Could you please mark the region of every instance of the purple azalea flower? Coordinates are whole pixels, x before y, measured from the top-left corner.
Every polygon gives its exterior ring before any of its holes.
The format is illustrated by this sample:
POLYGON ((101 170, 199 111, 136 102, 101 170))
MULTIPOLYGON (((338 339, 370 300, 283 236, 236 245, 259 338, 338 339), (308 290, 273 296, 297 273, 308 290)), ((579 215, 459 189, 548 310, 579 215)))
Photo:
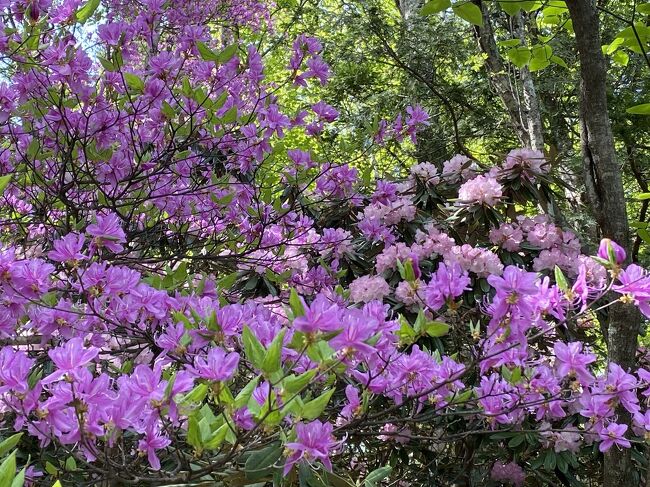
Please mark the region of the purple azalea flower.
POLYGON ((593 381, 593 377, 586 366, 596 361, 595 355, 588 353, 583 353, 583 344, 580 342, 573 342, 566 344, 558 341, 554 345, 554 351, 556 359, 556 372, 558 376, 563 377, 563 376, 576 377, 582 385, 588 385, 593 381))
POLYGON ((301 332, 309 334, 320 331, 327 332, 336 330, 342 327, 341 314, 341 310, 336 304, 331 302, 326 296, 319 294, 308 307, 302 300, 305 314, 295 318, 293 324, 294 328, 301 332))
POLYGON ((443 263, 440 264, 435 274, 433 274, 431 280, 425 289, 425 302, 433 311, 440 309, 448 299, 453 299, 461 295, 465 290, 469 290, 470 280, 467 271, 464 271, 459 264, 454 262, 449 267, 443 263))
POLYGON ((80 261, 88 259, 88 257, 80 252, 84 244, 85 238, 83 234, 70 233, 60 239, 53 242, 53 249, 48 253, 48 257, 52 260, 58 262, 64 262, 69 263, 74 266, 80 261))
POLYGON ((370 319, 366 316, 355 316, 351 314, 344 321, 343 330, 329 342, 334 349, 341 352, 344 357, 350 358, 357 353, 368 354, 372 354, 375 349, 366 343, 376 332, 379 324, 376 320, 370 319))
POLYGON ((16 393, 25 394, 29 389, 27 380, 35 361, 29 358, 25 352, 21 351, 16 351, 11 347, 7 346, 0 349, 0 394, 11 390, 16 393))
POLYGON ((91 253, 100 247, 104 247, 114 253, 119 253, 124 249, 121 244, 126 242, 126 236, 120 224, 117 216, 113 213, 103 214, 96 215, 96 223, 90 225, 86 228, 86 232, 94 238, 90 246, 91 253))
POLYGON ((638 306, 640 310, 646 317, 650 318, 650 277, 643 268, 635 264, 632 264, 618 274, 618 279, 621 284, 612 286, 613 290, 624 295, 622 299, 633 302, 638 306))
POLYGON ((227 354, 224 350, 219 347, 215 347, 210 349, 207 356, 207 360, 202 357, 196 357, 194 361, 194 366, 189 366, 187 370, 199 377, 214 381, 219 381, 221 382, 229 380, 234 376, 239 362, 240 357, 238 353, 232 352, 227 354))
POLYGON ((608 261, 612 261, 611 257, 613 257, 613 263, 620 265, 625 261, 626 257, 626 253, 623 247, 609 239, 606 238, 601 240, 598 251, 598 257, 604 260, 608 261))
POLYGON ((347 419, 345 420, 350 420, 357 416, 361 410, 361 403, 359 395, 357 388, 352 385, 348 385, 345 390, 346 397, 348 401, 346 405, 342 408, 341 413, 341 417, 347 419))
POLYGON ((54 363, 58 370, 41 380, 43 384, 50 384, 58 380, 67 375, 81 381, 82 375, 82 368, 95 359, 99 353, 99 349, 92 347, 85 347, 82 337, 77 337, 70 340, 61 346, 49 351, 48 354, 54 363))
POLYGON ((612 423, 607 426, 607 427, 600 430, 599 435, 600 439, 602 440, 599 446, 599 450, 602 452, 606 452, 614 445, 616 445, 625 448, 630 448, 631 446, 630 441, 625 438, 624 435, 628 428, 628 425, 612 423))
POLYGON ((156 422, 150 422, 147 426, 145 432, 145 437, 138 442, 138 449, 142 454, 146 454, 152 469, 157 470, 161 469, 160 461, 155 451, 164 448, 171 444, 171 440, 160 432, 160 428, 156 422))
POLYGON ((310 462, 316 460, 322 462, 326 469, 331 471, 332 467, 329 457, 332 450, 338 446, 338 443, 333 436, 333 426, 329 423, 323 423, 318 420, 307 423, 300 423, 296 425, 296 440, 285 445, 291 452, 288 457, 284 469, 284 475, 288 474, 296 463, 303 460, 310 462))

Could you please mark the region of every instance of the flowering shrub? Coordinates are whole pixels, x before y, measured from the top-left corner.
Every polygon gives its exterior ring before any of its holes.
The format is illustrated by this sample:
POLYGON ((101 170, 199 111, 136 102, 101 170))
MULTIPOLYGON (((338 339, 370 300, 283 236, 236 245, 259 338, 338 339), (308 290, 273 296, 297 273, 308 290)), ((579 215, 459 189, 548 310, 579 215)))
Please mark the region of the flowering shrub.
MULTIPOLYGON (((1 2, 3 27, 0 48, 11 75, 0 89, 2 249, 0 253, 0 389, 3 433, 20 452, 0 470, 30 484, 53 482, 163 484, 209 482, 235 486, 268 482, 307 485, 378 485, 384 478, 419 486, 436 479, 485 478, 521 486, 527 474, 572 479, 587 475, 599 452, 641 444, 650 428, 645 398, 650 394, 650 370, 628 371, 613 363, 606 365, 598 353, 598 313, 611 304, 611 293, 650 316, 650 277, 637 265, 625 266, 625 250, 606 240, 595 257, 582 255, 577 237, 545 217, 517 213, 515 204, 533 209, 540 193, 550 194, 552 181, 542 154, 519 149, 507 155, 502 165, 486 170, 462 155, 445 162, 415 164, 407 175, 389 180, 364 178, 353 165, 324 159, 318 148, 339 116, 335 108, 313 97, 311 88, 327 83, 329 72, 319 41, 303 34, 293 42, 283 79, 267 79, 262 53, 245 37, 270 27, 269 5, 261 1, 65 1, 1 2), (309 101, 306 108, 292 111, 282 105, 282 90, 297 90, 309 101), (306 144, 290 148, 288 141, 303 138, 306 144), (623 410, 633 418, 630 429, 623 419, 623 410)), ((420 107, 410 107, 391 124, 382 121, 372 139, 380 146, 389 139, 414 141, 429 117, 420 107)))

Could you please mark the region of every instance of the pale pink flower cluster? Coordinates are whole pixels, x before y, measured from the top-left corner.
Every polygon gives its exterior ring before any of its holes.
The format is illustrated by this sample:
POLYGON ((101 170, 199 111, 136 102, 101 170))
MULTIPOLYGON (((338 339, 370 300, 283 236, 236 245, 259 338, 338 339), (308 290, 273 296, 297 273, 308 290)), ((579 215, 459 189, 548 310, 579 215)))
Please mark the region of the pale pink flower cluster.
POLYGON ((418 230, 415 237, 416 243, 409 247, 405 244, 400 242, 394 245, 385 248, 376 258, 376 270, 378 274, 388 270, 395 270, 397 266, 397 260, 403 262, 413 255, 417 256, 421 260, 448 254, 455 245, 455 241, 445 233, 440 231, 432 224, 426 224, 425 229, 428 233, 418 230))
POLYGON ((548 173, 549 167, 542 152, 524 148, 513 150, 508 154, 505 161, 501 167, 504 176, 509 176, 520 173, 525 178, 534 182, 535 176, 548 173))
POLYGON ((366 303, 375 300, 381 300, 390 293, 390 287, 384 278, 380 276, 370 276, 366 275, 358 278, 351 283, 349 287, 350 291, 350 300, 356 303, 361 302, 366 303))
POLYGON ((420 298, 421 290, 426 286, 424 282, 419 279, 411 283, 404 281, 400 282, 396 288, 395 293, 396 298, 407 306, 418 305, 422 305, 424 301, 420 298))
POLYGON ((416 244, 420 250, 418 253, 419 256, 427 258, 433 256, 434 254, 443 255, 447 254, 456 244, 454 239, 438 229, 431 222, 424 227, 427 233, 417 230, 415 237, 417 243, 411 247, 415 250, 416 244))
MULTIPOLYGON (((463 269, 476 274, 481 277, 485 277, 491 274, 500 275, 503 270, 503 265, 495 253, 486 249, 465 244, 461 246, 455 244, 454 240, 445 233, 440 231, 432 224, 428 224, 426 228, 428 234, 421 231, 416 232, 416 243, 409 247, 401 242, 386 248, 376 257, 376 271, 380 273, 396 269, 398 260, 402 262, 414 255, 421 259, 427 259, 441 255, 447 264, 457 262, 463 269)), ((407 296, 407 290, 403 288, 400 292, 407 296)))
POLYGON ((401 428, 391 423, 387 423, 382 427, 381 431, 383 434, 378 436, 378 439, 385 441, 394 441, 401 444, 405 444, 409 442, 411 438, 411 431, 407 428, 401 428))
POLYGON ((457 155, 449 160, 444 162, 443 167, 442 176, 444 180, 450 183, 455 183, 461 180, 465 181, 474 177, 479 167, 467 157, 463 155, 457 155))
POLYGON ((331 252, 335 257, 340 257, 345 254, 353 252, 352 237, 351 232, 340 228, 325 228, 318 242, 315 246, 318 251, 323 253, 323 255, 329 255, 331 252))
POLYGON ((417 209, 410 198, 399 198, 387 204, 375 203, 370 205, 365 208, 363 214, 359 216, 361 220, 372 220, 379 221, 386 225, 393 225, 397 224, 401 221, 412 221, 415 217, 417 209))
POLYGON ((491 479, 498 482, 502 482, 515 487, 523 487, 525 480, 525 472, 519 465, 514 462, 506 463, 496 462, 491 471, 491 479))
POLYGON ((422 180, 427 184, 436 185, 440 183, 440 177, 438 173, 438 168, 433 164, 428 162, 424 162, 418 164, 411 167, 410 171, 411 175, 418 178, 422 180))
POLYGON ((492 229, 489 234, 490 241, 496 245, 498 245, 511 252, 515 252, 519 250, 520 246, 524 239, 523 231, 518 226, 510 224, 502 224, 500 227, 492 229))
MULTIPOLYGON (((519 251, 521 244, 525 242, 542 250, 533 262, 533 267, 535 271, 551 270, 557 265, 571 276, 577 275, 579 266, 583 262, 579 258, 581 254, 579 241, 573 232, 564 230, 552 223, 546 215, 539 215, 533 218, 519 216, 516 222, 504 224, 497 228, 490 231, 490 238, 491 242, 511 252, 519 251)), ((593 270, 595 282, 600 282, 601 269, 595 268, 593 270)), ((588 269, 593 267, 591 259, 585 259, 589 262, 588 269)))
POLYGON ((484 175, 479 175, 463 184, 459 190, 459 199, 462 203, 475 204, 480 204, 490 206, 494 206, 503 195, 503 189, 496 179, 492 177, 484 175))
POLYGON ((468 244, 460 246, 454 246, 448 254, 444 256, 444 260, 448 264, 456 262, 465 270, 476 274, 480 277, 486 277, 490 275, 501 275, 503 271, 503 265, 497 255, 491 251, 486 249, 474 247, 468 244))
POLYGON ((548 250, 542 250, 539 255, 533 261, 533 269, 539 272, 545 270, 552 270, 557 266, 573 275, 577 274, 577 270, 578 264, 577 259, 577 255, 572 256, 562 252, 559 248, 555 248, 548 250))
POLYGON ((387 247, 377 256, 375 269, 378 273, 382 273, 388 270, 395 270, 397 266, 397 260, 404 261, 409 258, 412 252, 411 248, 401 242, 387 247))
POLYGON ((551 424, 545 422, 540 425, 541 436, 544 440, 544 445, 546 448, 553 446, 555 452, 560 453, 563 451, 569 451, 577 454, 581 446, 582 440, 580 433, 573 431, 551 431, 551 424))

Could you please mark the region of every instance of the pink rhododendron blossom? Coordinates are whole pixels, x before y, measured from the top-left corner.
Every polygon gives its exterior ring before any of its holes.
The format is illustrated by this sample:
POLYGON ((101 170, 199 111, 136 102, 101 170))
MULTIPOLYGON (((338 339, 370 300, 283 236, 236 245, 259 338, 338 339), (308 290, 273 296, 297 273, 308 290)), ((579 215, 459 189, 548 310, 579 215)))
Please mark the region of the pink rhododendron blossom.
POLYGON ((464 203, 475 204, 483 204, 488 206, 492 206, 496 205, 503 195, 503 189, 496 179, 485 175, 479 175, 464 183, 459 190, 459 200, 464 203))
POLYGON ((380 276, 363 276, 350 283, 350 299, 355 302, 368 302, 374 300, 381 300, 390 292, 390 288, 384 278, 380 276))

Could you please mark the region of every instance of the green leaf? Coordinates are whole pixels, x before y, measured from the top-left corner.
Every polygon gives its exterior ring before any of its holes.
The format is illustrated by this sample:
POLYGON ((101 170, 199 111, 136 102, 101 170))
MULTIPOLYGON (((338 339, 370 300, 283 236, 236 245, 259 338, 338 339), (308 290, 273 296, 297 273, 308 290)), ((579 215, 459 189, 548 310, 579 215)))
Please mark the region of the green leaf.
POLYGON ((627 66, 629 62, 629 55, 624 51, 618 50, 620 51, 616 51, 612 56, 612 59, 615 64, 622 66, 627 66))
POLYGON ((210 439, 206 441, 204 445, 206 449, 215 449, 219 447, 223 442, 226 438, 226 436, 230 430, 230 426, 227 422, 217 429, 210 439))
POLYGON ((77 464, 75 458, 72 456, 70 456, 66 459, 65 464, 65 470, 71 472, 76 471, 77 469, 77 464))
POLYGON ((218 53, 216 61, 221 64, 228 62, 238 51, 239 46, 236 44, 228 46, 218 53))
POLYGON ((364 487, 375 487, 384 479, 389 476, 392 471, 393 466, 387 465, 376 469, 369 473, 364 480, 364 487))
POLYGON ((335 390, 336 389, 332 388, 322 394, 318 397, 304 404, 301 413, 302 417, 309 420, 313 420, 317 418, 322 414, 335 390))
POLYGON ((238 45, 236 44, 231 45, 219 52, 212 50, 208 45, 200 41, 196 41, 197 48, 202 59, 206 61, 212 61, 218 64, 222 64, 228 61, 237 53, 238 49, 238 45))
POLYGON ((551 62, 567 69, 568 69, 568 66, 564 60, 560 57, 556 55, 553 55, 549 58, 550 62, 551 62))
POLYGON ((99 61, 106 71, 112 72, 117 71, 117 69, 115 65, 107 59, 100 56, 98 56, 99 61))
POLYGON ((529 12, 536 10, 542 7, 543 5, 544 4, 540 1, 530 0, 523 0, 525 1, 521 1, 517 2, 520 4, 522 10, 529 12))
POLYGON ((475 25, 482 26, 483 24, 483 20, 481 10, 478 6, 470 2, 465 3, 453 5, 452 9, 456 15, 465 20, 475 25))
POLYGON ((248 478, 250 472, 252 472, 266 469, 272 466, 281 458, 283 451, 282 445, 278 444, 273 444, 261 450, 256 451, 250 454, 245 463, 245 470, 248 478))
POLYGON ((462 404, 460 405, 467 403, 471 398, 474 392, 470 389, 454 396, 452 402, 452 404, 462 404))
POLYGON ((504 47, 515 47, 520 45, 522 40, 518 39, 508 39, 501 41, 497 42, 498 45, 504 47))
POLYGON ((440 337, 446 335, 449 331, 450 325, 442 322, 436 321, 430 321, 424 325, 424 330, 429 336, 434 337, 440 337))
POLYGON ((646 243, 650 243, 650 233, 648 230, 644 229, 639 229, 638 232, 639 237, 646 243))
POLYGON ((413 326, 413 328, 416 333, 420 333, 424 328, 425 324, 427 323, 427 319, 425 315, 423 310, 419 310, 415 322, 413 326))
POLYGON ((546 67, 550 64, 550 59, 552 55, 552 50, 551 46, 547 44, 533 46, 531 49, 532 56, 529 65, 529 70, 532 72, 542 69, 546 67))
POLYGON ((650 103, 647 103, 638 105, 629 108, 625 111, 629 114, 640 115, 650 115, 650 103))
POLYGON ((221 118, 220 121, 223 124, 231 123, 236 121, 237 119, 238 113, 237 108, 238 107, 234 106, 227 110, 221 118))
POLYGON ((202 440, 199 425, 197 420, 194 416, 189 416, 188 422, 187 443, 191 446, 198 450, 198 449, 202 448, 202 440))
POLYGON ((248 326, 244 326, 242 334, 242 339, 246 357, 256 368, 261 369, 264 361, 266 351, 255 335, 253 333, 248 326))
POLYGON ((303 303, 295 289, 292 288, 290 292, 289 303, 292 312, 295 317, 293 318, 303 316, 305 313, 305 311, 303 303))
POLYGON ((412 343, 416 337, 417 333, 404 316, 400 316, 400 328, 398 331, 398 336, 403 343, 408 344, 412 343))
POLYGON ((124 73, 123 75, 127 86, 135 91, 144 91, 144 83, 140 77, 132 73, 124 73))
POLYGON ((218 53, 214 51, 202 41, 197 41, 196 44, 197 48, 202 59, 206 61, 217 61, 218 57, 218 53))
POLYGON ((3 193, 12 178, 12 174, 10 174, 0 177, 0 194, 3 193))
POLYGON ((511 448, 515 448, 524 443, 525 439, 525 434, 520 434, 518 435, 513 437, 508 443, 508 447, 511 448))
POLYGON ((166 101, 163 101, 161 108, 161 112, 169 119, 172 119, 176 117, 176 113, 172 106, 166 101))
POLYGON ((235 398, 234 404, 235 408, 240 408, 247 404, 259 381, 259 375, 252 380, 242 389, 240 391, 235 398))
POLYGON ((21 433, 17 433, 4 440, 0 444, 0 457, 2 457, 11 450, 15 448, 18 443, 23 435, 22 431, 21 433))
POLYGON ((183 396, 179 402, 186 404, 196 404, 202 402, 205 398, 207 394, 208 390, 207 384, 200 384, 195 386, 192 390, 183 396))
POLYGON ((636 11, 642 14, 650 14, 650 3, 645 3, 636 6, 636 11))
POLYGON ((26 468, 28 467, 23 467, 20 472, 16 475, 11 484, 11 487, 23 487, 25 480, 26 468))
POLYGON ((279 334, 275 336, 266 353, 261 369, 268 374, 273 374, 281 369, 281 357, 283 345, 283 341, 286 330, 282 330, 279 334))
POLYGON ((83 23, 88 20, 100 5, 100 0, 90 0, 84 4, 80 9, 78 9, 75 15, 77 21, 83 23))
POLYGON ((498 2, 505 13, 506 12, 509 16, 513 16, 517 14, 521 8, 521 2, 517 0, 503 0, 498 2))
POLYGON ((552 471, 555 469, 556 465, 556 456, 555 452, 548 450, 546 454, 544 461, 544 469, 548 471, 552 471))
POLYGON ((451 0, 430 0, 421 8, 420 13, 421 15, 426 16, 434 14, 445 10, 451 6, 451 0))
POLYGON ((531 58, 531 53, 530 49, 524 46, 520 46, 508 50, 506 53, 506 56, 516 67, 521 68, 528 64, 531 58))
POLYGON ((556 265, 554 269, 554 272, 555 280, 558 286, 562 291, 566 291, 568 288, 568 283, 560 267, 556 265))
POLYGON ((217 284, 220 289, 228 289, 232 287, 236 281, 238 277, 238 272, 234 272, 222 278, 217 281, 217 284))
POLYGON ((10 487, 15 476, 16 472, 16 451, 14 450, 2 463, 0 466, 0 487, 10 487))
POLYGON ((412 261, 409 257, 403 265, 404 271, 404 279, 409 282, 414 282, 416 279, 412 261))
POLYGON ((317 373, 317 369, 312 369, 297 376, 294 375, 288 376, 283 380, 282 386, 285 391, 290 394, 294 394, 301 391, 310 383, 317 373))

